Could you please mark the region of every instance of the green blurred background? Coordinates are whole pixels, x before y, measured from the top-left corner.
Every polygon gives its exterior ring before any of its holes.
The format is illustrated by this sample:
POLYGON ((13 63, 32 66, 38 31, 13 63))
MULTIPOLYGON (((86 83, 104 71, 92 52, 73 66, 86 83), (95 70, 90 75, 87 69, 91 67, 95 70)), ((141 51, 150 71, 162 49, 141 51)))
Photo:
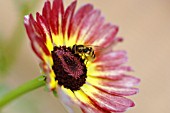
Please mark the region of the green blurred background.
MULTIPOLYGON (((120 26, 119 36, 123 36, 125 39, 124 43, 120 44, 115 48, 120 49, 124 49, 128 51, 129 60, 128 64, 134 67, 135 72, 132 74, 142 79, 142 81, 139 87, 140 89, 140 94, 131 97, 136 103, 135 107, 127 111, 127 113, 169 113, 170 97, 169 98, 170 92, 170 68, 170 63, 170 0, 100 0, 78 0, 78 6, 77 8, 86 3, 92 3, 94 7, 101 10, 107 21, 120 26)), ((41 11, 43 4, 45 0, 1 0, 0 3, 0 69, 0 95, 7 91, 16 87, 34 78, 40 74, 39 71, 38 59, 32 51, 30 45, 29 39, 25 33, 23 22, 23 16, 31 12, 32 12, 34 16, 36 11, 41 11)), ((2 113, 66 113, 64 108, 57 98, 54 97, 52 93, 44 91, 44 88, 40 88, 21 97, 11 103, 2 110, 2 113)), ((72 1, 68 0, 64 0, 65 4, 67 5, 72 1)), ((81 111, 75 110, 77 113, 81 111)))

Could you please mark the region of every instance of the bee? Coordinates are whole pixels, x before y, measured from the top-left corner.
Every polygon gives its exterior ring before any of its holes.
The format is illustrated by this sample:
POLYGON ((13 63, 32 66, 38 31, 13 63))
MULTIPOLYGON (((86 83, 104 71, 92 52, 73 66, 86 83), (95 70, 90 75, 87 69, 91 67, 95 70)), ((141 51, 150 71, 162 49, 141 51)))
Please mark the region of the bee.
POLYGON ((80 54, 78 55, 83 56, 81 57, 87 61, 86 63, 89 61, 93 61, 95 59, 95 55, 94 50, 92 47, 83 45, 75 45, 77 44, 73 45, 72 50, 73 53, 76 54, 80 54))

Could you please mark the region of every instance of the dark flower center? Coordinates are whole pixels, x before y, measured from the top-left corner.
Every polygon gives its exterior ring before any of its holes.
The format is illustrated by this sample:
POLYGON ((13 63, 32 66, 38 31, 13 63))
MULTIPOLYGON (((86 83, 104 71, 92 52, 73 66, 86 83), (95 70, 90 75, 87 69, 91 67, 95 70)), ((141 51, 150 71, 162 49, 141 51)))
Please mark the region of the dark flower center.
POLYGON ((78 90, 79 90, 81 86, 85 83, 87 75, 86 77, 86 75, 87 71, 86 66, 84 63, 84 61, 81 57, 80 55, 76 54, 75 55, 70 47, 63 46, 59 47, 55 46, 53 51, 52 52, 53 63, 52 69, 53 69, 56 76, 56 78, 55 79, 59 82, 57 83, 61 86, 63 85, 64 87, 69 89, 73 91, 78 90))

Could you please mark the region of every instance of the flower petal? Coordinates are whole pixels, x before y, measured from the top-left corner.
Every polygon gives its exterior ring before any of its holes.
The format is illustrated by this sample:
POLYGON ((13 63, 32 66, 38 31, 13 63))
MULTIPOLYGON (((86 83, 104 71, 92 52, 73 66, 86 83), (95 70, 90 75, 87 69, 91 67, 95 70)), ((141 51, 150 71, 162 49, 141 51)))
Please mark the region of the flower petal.
POLYGON ((88 41, 87 39, 85 43, 87 44, 90 44, 98 46, 105 48, 114 42, 114 39, 118 31, 118 27, 114 25, 112 25, 109 23, 107 24, 105 24, 95 30, 99 31, 97 32, 96 32, 94 36, 90 37, 88 41))
POLYGON ((64 9, 63 2, 62 0, 54 0, 53 3, 53 4, 50 14, 50 22, 51 28, 54 34, 56 35, 60 33, 61 32, 62 24, 63 17, 64 13, 64 9))
POLYGON ((87 5, 82 6, 76 13, 73 17, 72 22, 69 24, 71 25, 69 29, 68 35, 69 41, 68 46, 71 46, 75 44, 79 37, 78 38, 78 34, 81 29, 82 23, 83 23, 85 18, 87 18, 87 16, 92 10, 93 12, 93 6, 90 4, 85 4, 87 5))
POLYGON ((51 34, 50 32, 50 35, 51 39, 52 37, 52 41, 55 45, 59 46, 63 45, 64 41, 63 40, 62 27, 62 23, 63 19, 64 11, 63 1, 61 0, 54 0, 53 3, 52 7, 50 1, 46 1, 44 6, 43 9, 42 13, 42 17, 44 17, 46 21, 49 26, 51 34))
MULTIPOLYGON (((109 79, 105 78, 107 79, 101 78, 97 78, 98 85, 99 84, 104 86, 108 86, 113 87, 111 86, 115 87, 113 86, 124 87, 132 87, 136 86, 140 83, 140 79, 133 76, 127 75, 123 74, 125 75, 118 76, 117 78, 113 79, 109 79)), ((90 76, 89 78, 91 78, 90 76)))
POLYGON ((86 85, 82 85, 84 86, 80 88, 84 91, 84 93, 88 95, 91 100, 98 106, 100 107, 107 112, 107 111, 116 112, 122 112, 126 111, 129 107, 133 107, 135 105, 134 102, 129 99, 128 99, 124 97, 112 95, 109 94, 101 91, 89 85, 85 84, 86 85))
POLYGON ((62 23, 62 31, 65 39, 67 36, 67 39, 70 32, 71 26, 71 24, 74 12, 77 2, 78 1, 75 1, 70 4, 72 5, 69 5, 64 14, 63 20, 62 23))
POLYGON ((78 99, 80 103, 79 103, 81 110, 82 108, 83 113, 103 113, 104 111, 100 108, 99 107, 94 105, 93 103, 89 98, 83 91, 79 90, 80 91, 75 91, 74 93, 77 98, 78 99))
POLYGON ((95 62, 107 61, 110 60, 108 61, 120 59, 126 57, 127 54, 126 51, 121 50, 113 51, 112 49, 112 51, 99 56, 98 55, 94 61, 95 62))
MULTIPOLYGON (((103 83, 104 80, 102 79, 97 78, 93 77, 92 79, 92 77, 88 77, 86 80, 88 84, 90 84, 96 88, 101 90, 107 93, 120 96, 126 96, 133 95, 137 93, 138 93, 138 89, 137 88, 125 87, 120 86, 112 85, 111 86, 103 83)), ((113 81, 115 80, 110 81, 112 80, 108 80, 108 82, 114 82, 117 80, 113 81)))
POLYGON ((133 76, 127 75, 123 73, 117 73, 119 74, 114 73, 114 70, 113 73, 105 72, 107 73, 101 72, 97 72, 96 70, 96 74, 94 71, 94 74, 92 72, 88 72, 88 77, 97 77, 97 79, 101 79, 102 82, 100 83, 107 86, 115 86, 128 87, 132 87, 138 85, 140 83, 140 79, 133 76), (90 75, 90 73, 93 74, 93 75, 90 75))
POLYGON ((132 71, 132 68, 128 66, 124 66, 124 63, 126 63, 128 59, 127 60, 126 52, 124 51, 111 51, 107 53, 102 55, 97 56, 95 60, 87 66, 88 70, 87 75, 101 78, 110 79, 114 79, 120 76, 126 72, 128 71, 132 71))
POLYGON ((37 23, 38 24, 40 29, 41 29, 43 35, 44 35, 47 48, 50 50, 48 51, 52 51, 53 49, 53 42, 51 33, 49 24, 47 22, 45 18, 38 13, 36 13, 36 17, 37 23))
MULTIPOLYGON (((84 7, 80 8, 73 18, 72 26, 71 29, 71 33, 68 34, 74 35, 72 34, 76 35, 75 38, 77 40, 75 40, 78 44, 82 44, 84 43, 87 45, 99 45, 103 47, 107 47, 108 46, 115 41, 114 38, 116 35, 118 31, 118 27, 114 25, 108 24, 110 23, 104 24, 104 19, 101 15, 100 11, 98 10, 94 10, 92 6, 90 5, 85 5, 84 7), (84 16, 85 15, 87 16, 84 16)), ((71 44, 73 44, 72 42, 71 44)))
POLYGON ((110 71, 106 70, 104 71, 100 70, 97 70, 96 68, 96 64, 90 64, 92 65, 88 66, 87 71, 88 69, 87 74, 89 76, 96 77, 106 79, 112 79, 113 80, 121 78, 121 76, 127 71, 125 70, 108 70, 110 71))
POLYGON ((46 20, 49 26, 50 24, 50 20, 51 16, 50 18, 51 14, 50 16, 51 12, 51 5, 50 1, 46 1, 43 8, 42 13, 42 15, 46 20))
POLYGON ((100 49, 101 50, 96 51, 95 49, 95 55, 98 56, 112 52, 113 52, 113 50, 114 46, 118 44, 118 43, 123 41, 123 38, 121 37, 116 37, 111 41, 109 43, 109 40, 107 46, 104 45, 104 47, 100 46, 99 45, 100 49))
POLYGON ((90 13, 93 9, 93 6, 91 4, 87 4, 85 5, 78 10, 74 16, 72 21, 72 25, 70 33, 72 35, 74 35, 77 29, 81 27, 78 26, 82 24, 79 24, 82 22, 85 17, 86 19, 86 15, 90 13))
POLYGON ((100 71, 107 70, 109 68, 114 68, 119 66, 127 62, 128 58, 127 59, 126 52, 124 51, 115 51, 110 52, 106 54, 101 55, 97 57, 96 58, 94 62, 95 64, 96 62, 96 66, 97 70, 102 70, 100 71))
POLYGON ((37 23, 33 18, 33 17, 31 14, 26 16, 25 15, 24 22, 28 36, 31 41, 31 46, 34 51, 41 60, 44 60, 43 56, 45 55, 49 56, 50 54, 49 50, 48 49, 45 44, 45 39, 42 34, 38 24, 37 23))
POLYGON ((122 77, 120 79, 113 82, 105 81, 103 81, 103 84, 111 86, 116 86, 129 87, 133 87, 139 84, 140 83, 140 79, 133 76, 127 75, 123 74, 125 75, 122 75, 122 77))
POLYGON ((56 76, 54 72, 52 71, 54 70, 50 70, 50 73, 46 73, 47 76, 46 81, 48 84, 49 89, 52 91, 56 89, 58 83, 55 79, 55 75, 56 76))
MULTIPOLYGON (((100 15, 101 15, 101 12, 97 10, 95 10, 91 11, 89 14, 88 13, 84 19, 83 17, 83 20, 80 24, 80 28, 78 32, 77 40, 76 40, 78 44, 82 44, 89 38, 91 38, 94 33, 97 29, 98 28, 101 26, 104 21, 104 17, 103 19, 100 15)), ((89 44, 93 45, 90 43, 86 44, 85 42, 85 45, 91 45, 89 44)))
POLYGON ((54 0, 52 4, 47 0, 44 5, 43 9, 42 14, 36 13, 36 21, 34 20, 32 15, 26 16, 25 17, 24 21, 28 36, 31 41, 31 45, 33 50, 36 54, 42 61, 40 62, 40 66, 47 77, 46 81, 49 85, 49 89, 53 90, 57 90, 59 95, 69 112, 73 112, 71 109, 71 105, 74 103, 80 107, 84 113, 111 113, 113 112, 118 113, 126 111, 130 107, 134 107, 134 102, 122 96, 127 96, 135 94, 138 92, 138 88, 132 88, 139 83, 140 79, 126 75, 125 76, 125 72, 132 71, 132 67, 124 65, 128 60, 125 51, 113 51, 113 46, 118 43, 122 41, 122 37, 116 37, 117 33, 119 29, 118 26, 107 23, 104 22, 104 18, 99 10, 95 10, 91 4, 88 4, 82 7, 74 15, 75 7, 76 9, 77 0, 75 0, 64 10, 63 0, 54 0), (64 85, 58 86, 58 81, 56 80, 56 76, 52 68, 53 64, 53 60, 51 55, 51 51, 53 51, 54 46, 71 47, 75 44, 79 45, 79 44, 96 46, 100 46, 102 48, 99 52, 94 48, 96 59, 92 61, 87 62, 86 66, 87 68, 87 73, 86 84, 80 87, 80 90, 74 90, 66 89, 64 85))
POLYGON ((72 108, 73 101, 71 100, 70 96, 69 96, 64 92, 62 87, 59 86, 57 89, 57 91, 59 98, 61 101, 61 102, 65 108, 66 108, 69 113, 74 113, 73 109, 72 108))
MULTIPOLYGON (((70 97, 71 101, 78 105, 81 109, 82 109, 83 113, 103 113, 104 111, 100 108, 94 105, 93 103, 86 94, 82 91, 81 90, 75 91, 74 92, 68 89, 61 87, 63 92, 64 92, 64 95, 68 95, 66 96, 70 97)), ((62 97, 66 98, 63 96, 62 96, 62 97)), ((68 102, 67 106, 69 104, 68 102)), ((110 113, 109 111, 108 113, 110 113)))

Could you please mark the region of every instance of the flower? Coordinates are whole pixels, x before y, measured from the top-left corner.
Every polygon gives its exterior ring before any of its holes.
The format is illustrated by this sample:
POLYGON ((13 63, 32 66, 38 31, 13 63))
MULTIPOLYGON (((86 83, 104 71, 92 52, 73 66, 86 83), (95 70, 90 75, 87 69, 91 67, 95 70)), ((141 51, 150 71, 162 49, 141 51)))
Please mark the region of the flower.
POLYGON ((118 26, 109 23, 105 23, 100 11, 93 8, 92 4, 87 4, 83 6, 74 13, 77 1, 75 0, 64 10, 63 1, 61 0, 54 0, 52 5, 48 0, 45 3, 41 14, 37 12, 36 15, 36 21, 31 14, 25 16, 24 21, 25 27, 29 38, 31 43, 31 47, 40 60, 40 66, 43 72, 46 76, 46 81, 48 86, 50 90, 57 92, 61 99, 71 113, 70 105, 74 104, 78 105, 84 113, 98 113, 125 112, 129 107, 134 107, 134 102, 123 96, 129 96, 138 93, 138 88, 133 87, 137 85, 141 80, 125 73, 132 71, 132 69, 130 66, 126 66, 127 59, 126 52, 122 50, 114 50, 113 47, 118 43, 122 41, 122 37, 117 37, 116 35, 118 31, 118 26))

